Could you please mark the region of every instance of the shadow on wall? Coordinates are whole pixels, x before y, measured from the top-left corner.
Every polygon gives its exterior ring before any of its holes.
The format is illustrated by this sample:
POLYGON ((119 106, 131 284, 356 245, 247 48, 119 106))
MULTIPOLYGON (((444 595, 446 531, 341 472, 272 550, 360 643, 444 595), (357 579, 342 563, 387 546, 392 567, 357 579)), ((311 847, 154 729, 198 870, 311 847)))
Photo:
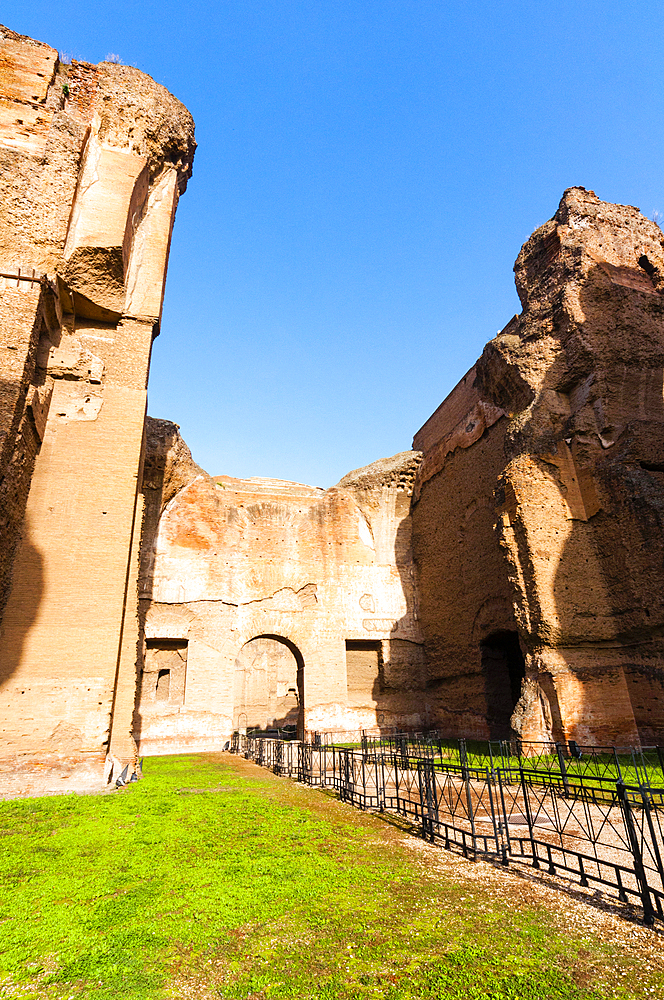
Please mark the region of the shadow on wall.
POLYGON ((426 677, 423 642, 420 635, 415 568, 412 552, 411 496, 405 491, 398 491, 395 514, 401 515, 394 537, 394 560, 399 576, 406 612, 392 625, 392 634, 388 641, 348 640, 346 646, 349 708, 361 708, 375 710, 377 728, 390 731, 396 728, 427 729, 431 721, 431 712, 426 689, 426 677), (371 705, 367 705, 367 694, 371 700, 371 705))
MULTIPOLYGON (((140 741, 143 721, 140 709, 141 695, 149 679, 146 675, 145 648, 146 622, 153 596, 155 545, 157 540, 161 516, 167 504, 188 481, 180 482, 173 473, 173 450, 180 440, 177 425, 170 422, 146 417, 140 479, 144 503, 144 509, 139 560, 138 599, 138 631, 136 655, 137 679, 132 731, 135 741, 140 741)), ((199 471, 186 450, 193 470, 190 479, 199 471)))
MULTIPOLYGON (((661 296, 611 282, 604 268, 593 267, 579 293, 584 320, 563 342, 565 364, 551 364, 527 423, 519 428, 519 452, 531 454, 530 474, 538 478, 542 499, 548 495, 547 518, 554 547, 543 556, 532 552, 517 509, 513 524, 532 630, 529 643, 535 648, 555 647, 567 663, 569 683, 542 671, 536 678, 546 702, 544 719, 554 738, 563 738, 563 724, 582 727, 577 737, 610 743, 634 741, 632 710, 640 738, 650 743, 664 737, 664 683, 662 631, 664 627, 664 402, 664 301, 661 296), (549 576, 547 563, 556 567, 549 576)), ((529 532, 538 527, 535 507, 530 512, 529 532)))
POLYGON ((512 716, 521 695, 523 682, 525 678, 525 661, 520 645, 518 632, 514 630, 500 630, 492 633, 480 643, 481 666, 487 710, 487 722, 490 740, 508 739, 513 736, 511 722, 512 716))
POLYGON ((286 637, 270 634, 255 636, 243 646, 235 662, 234 683, 234 704, 233 729, 278 729, 292 728, 300 739, 304 736, 304 660, 298 647, 286 637))
POLYGON ((426 645, 425 704, 430 709, 430 726, 450 736, 482 739, 511 737, 511 718, 522 684, 524 665, 514 612, 514 597, 508 574, 508 567, 495 529, 497 516, 493 494, 497 478, 505 466, 504 437, 506 421, 496 423, 469 447, 459 447, 447 454, 443 467, 423 483, 414 513, 413 545, 418 566, 418 612, 426 645))
MULTIPOLYGON (((611 293, 612 322, 601 345, 610 363, 604 365, 600 404, 595 404, 600 447, 592 470, 579 469, 579 484, 594 473, 593 489, 601 499, 602 508, 587 523, 592 528, 594 548, 616 640, 622 644, 621 659, 637 729, 643 742, 664 740, 664 643, 661 638, 664 627, 664 306, 661 277, 656 284, 660 292, 653 294, 610 282, 604 270, 596 268, 593 281, 582 287, 580 299, 584 313, 591 319, 602 309, 606 296, 611 293)), ((654 278, 654 271, 645 255, 634 270, 643 281, 654 278)), ((575 538, 570 535, 558 569, 562 572, 575 538)))
POLYGON ((575 713, 581 720, 597 718, 594 735, 602 741, 631 739, 630 706, 640 739, 650 742, 664 736, 664 671, 662 667, 664 615, 664 402, 662 393, 664 372, 664 302, 661 296, 612 282, 602 267, 595 267, 580 290, 580 302, 594 353, 592 371, 579 370, 564 388, 573 414, 565 434, 572 439, 570 449, 574 482, 562 482, 568 504, 572 495, 578 507, 563 547, 557 567, 553 595, 563 641, 580 646, 596 646, 589 658, 579 648, 572 669, 581 682, 575 688, 583 703, 575 713), (595 430, 591 443, 583 433, 591 419, 595 430), (593 384, 586 402, 582 398, 589 377, 593 384), (601 647, 608 644, 606 659, 602 664, 601 647))
MULTIPOLYGON (((0 684, 5 685, 22 665, 26 640, 38 616, 44 590, 43 556, 31 539, 29 523, 27 517, 23 525, 23 539, 18 545, 14 562, 14 574, 12 579, 13 599, 7 605, 0 628, 0 684)), ((16 715, 19 706, 15 704, 10 714, 16 715)))

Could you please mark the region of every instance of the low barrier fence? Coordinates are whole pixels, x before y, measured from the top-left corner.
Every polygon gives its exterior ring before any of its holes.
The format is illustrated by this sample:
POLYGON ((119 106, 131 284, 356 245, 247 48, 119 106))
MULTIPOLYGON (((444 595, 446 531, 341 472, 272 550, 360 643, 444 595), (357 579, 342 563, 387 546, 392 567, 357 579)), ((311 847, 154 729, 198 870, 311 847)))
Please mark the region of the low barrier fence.
POLYGON ((479 855, 505 863, 525 863, 578 881, 582 886, 596 885, 623 902, 640 904, 647 926, 664 919, 664 776, 661 767, 661 751, 579 747, 575 744, 516 744, 486 751, 469 741, 421 740, 411 734, 359 738, 359 747, 248 737, 235 733, 229 749, 277 773, 315 787, 336 789, 341 799, 361 809, 395 812, 420 826, 425 838, 474 858, 479 855))

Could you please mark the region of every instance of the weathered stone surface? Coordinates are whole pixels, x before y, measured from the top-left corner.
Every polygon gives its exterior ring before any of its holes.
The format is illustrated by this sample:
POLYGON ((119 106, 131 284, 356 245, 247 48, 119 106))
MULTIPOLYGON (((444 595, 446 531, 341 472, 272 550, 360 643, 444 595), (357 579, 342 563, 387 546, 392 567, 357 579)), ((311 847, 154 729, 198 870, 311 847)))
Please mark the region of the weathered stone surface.
POLYGON ((195 467, 174 425, 150 420, 152 447, 146 458, 146 527, 142 550, 141 593, 145 602, 145 633, 148 647, 164 658, 175 641, 187 650, 185 691, 166 702, 159 697, 158 674, 145 673, 135 726, 142 753, 216 747, 236 728, 299 725, 300 729, 352 729, 380 723, 426 724, 421 648, 415 608, 409 515, 412 482, 420 457, 410 451, 351 473, 329 491, 277 480, 212 478, 195 467))
POLYGON ((178 197, 187 184, 195 145, 190 114, 166 90, 135 69, 108 64, 63 66, 49 47, 0 27, 0 615, 4 611, 0 631, 0 788, 79 788, 102 782, 107 751, 118 766, 136 756, 131 733, 139 637, 137 586, 142 499, 138 496, 151 343, 158 329, 172 223, 178 197))
MULTIPOLYGON (((523 311, 485 348, 471 389, 469 377, 460 393, 470 421, 462 434, 451 400, 440 408, 450 414, 449 428, 423 428, 415 440, 427 438, 414 520, 416 558, 420 569, 422 618, 433 682, 441 686, 440 718, 455 715, 465 725, 474 717, 476 731, 491 730, 487 691, 496 675, 496 640, 487 661, 487 631, 518 634, 527 674, 511 725, 525 738, 573 738, 583 742, 651 742, 664 734, 664 696, 661 637, 664 614, 662 591, 664 488, 664 399, 664 233, 634 208, 603 203, 591 192, 576 187, 566 192, 554 218, 538 230, 524 246, 514 268, 523 311), (476 443, 464 453, 479 407, 499 418, 493 427, 487 421, 476 443), (460 592, 454 577, 465 578, 478 557, 484 570, 460 592), (485 525, 466 534, 464 521, 471 516, 485 525), (453 679, 467 671, 470 675, 460 684, 453 679), (459 557, 452 556, 457 532, 459 557)), ((506 696, 495 730, 508 728, 510 698, 506 696)), ((522 669, 512 646, 513 672, 522 669)), ((503 666, 503 692, 509 680, 503 666)))
POLYGON ((2 44, 0 51, 0 96, 16 101, 39 103, 44 103, 50 86, 55 75, 58 58, 55 50, 44 44, 17 34, 6 27, 0 26, 0 40, 2 44))

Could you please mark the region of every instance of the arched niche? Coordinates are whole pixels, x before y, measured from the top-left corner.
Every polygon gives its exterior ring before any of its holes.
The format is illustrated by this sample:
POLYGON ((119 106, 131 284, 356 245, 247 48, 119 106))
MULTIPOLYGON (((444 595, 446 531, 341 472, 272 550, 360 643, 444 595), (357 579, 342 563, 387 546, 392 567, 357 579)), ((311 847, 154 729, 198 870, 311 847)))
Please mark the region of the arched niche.
POLYGON ((262 634, 251 639, 243 645, 235 661, 234 686, 234 728, 263 731, 276 729, 290 731, 293 735, 302 736, 304 725, 303 671, 304 665, 303 657, 295 644, 287 638, 272 634, 262 634))

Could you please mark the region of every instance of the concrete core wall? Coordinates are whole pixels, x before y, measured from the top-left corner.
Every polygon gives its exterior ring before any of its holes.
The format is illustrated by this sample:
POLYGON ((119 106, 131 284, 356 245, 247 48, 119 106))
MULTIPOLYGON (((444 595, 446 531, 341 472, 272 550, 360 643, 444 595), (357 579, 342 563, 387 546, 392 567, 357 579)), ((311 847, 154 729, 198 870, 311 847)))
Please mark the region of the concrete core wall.
POLYGON ((190 174, 194 147, 192 117, 171 95, 139 70, 107 63, 62 65, 53 49, 0 27, 0 532, 0 685, 0 787, 7 791, 97 787, 104 782, 104 769, 131 761, 136 753, 131 731, 135 692, 138 633, 137 570, 142 513, 139 494, 149 360, 153 339, 158 329, 175 206, 190 174))
POLYGON ((420 575, 419 598, 430 682, 440 693, 435 719, 446 728, 495 735, 510 731, 526 739, 574 739, 582 743, 630 745, 664 740, 663 598, 664 438, 664 233, 634 208, 603 203, 593 192, 576 187, 565 192, 556 215, 525 243, 514 268, 523 309, 485 349, 481 359, 416 436, 413 444, 425 452, 415 488, 413 520, 415 556, 420 575))
POLYGON ((426 724, 422 645, 417 621, 410 537, 410 494, 420 455, 410 451, 357 471, 327 491, 284 481, 208 476, 193 463, 175 425, 149 419, 145 485, 146 517, 141 558, 142 615, 147 646, 178 640, 187 644, 187 683, 183 702, 168 709, 151 697, 141 697, 136 710, 135 731, 142 753, 217 748, 237 728, 279 726, 295 731, 356 729, 377 724, 421 726, 426 724), (379 650, 382 673, 363 669, 349 651, 353 644, 379 650))

